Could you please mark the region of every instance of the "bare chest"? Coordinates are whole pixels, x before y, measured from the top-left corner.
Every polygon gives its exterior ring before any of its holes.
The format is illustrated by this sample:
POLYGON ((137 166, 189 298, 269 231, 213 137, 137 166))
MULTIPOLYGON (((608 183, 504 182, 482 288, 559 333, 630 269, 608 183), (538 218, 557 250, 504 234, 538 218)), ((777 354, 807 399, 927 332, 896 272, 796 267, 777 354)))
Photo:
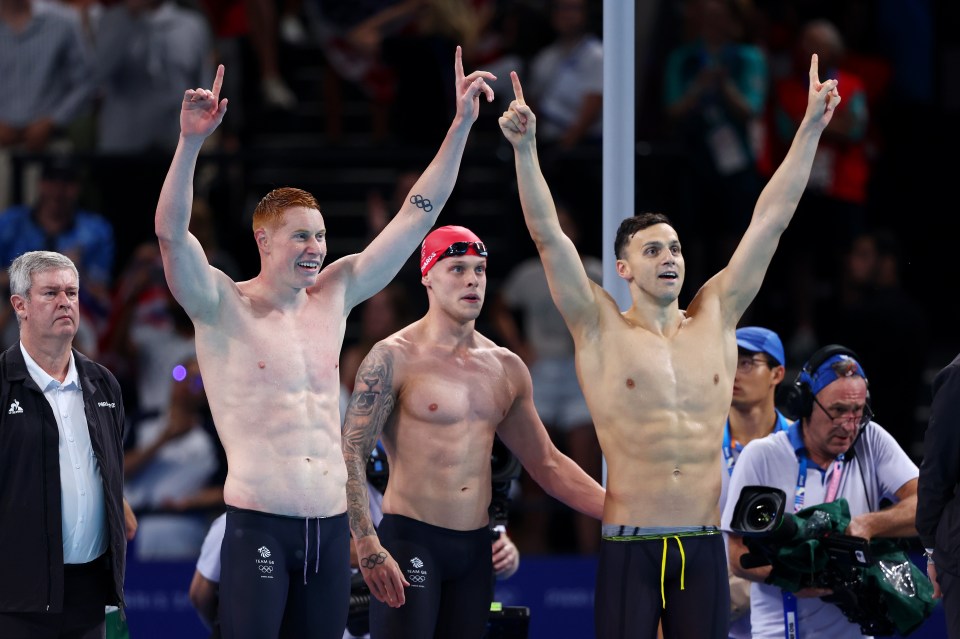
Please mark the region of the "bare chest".
POLYGON ((679 408, 696 413, 723 404, 725 409, 730 397, 736 354, 735 340, 726 338, 721 331, 695 325, 682 328, 680 333, 666 339, 635 327, 608 333, 597 345, 597 351, 581 358, 581 376, 585 386, 596 389, 595 395, 601 395, 607 404, 640 405, 653 409, 661 408, 668 410, 679 408))
POLYGON ((302 313, 295 315, 274 314, 263 317, 250 314, 239 314, 217 328, 197 328, 197 353, 203 368, 212 368, 218 376, 229 382, 248 384, 250 389, 271 388, 290 390, 322 390, 339 381, 339 355, 345 328, 345 321, 341 317, 333 318, 302 313))
POLYGON ((400 404, 407 416, 420 422, 430 423, 440 427, 469 423, 481 423, 496 428, 506 415, 513 401, 514 392, 501 367, 494 362, 459 363, 454 362, 442 363, 433 368, 422 366, 407 379, 401 392, 400 404))

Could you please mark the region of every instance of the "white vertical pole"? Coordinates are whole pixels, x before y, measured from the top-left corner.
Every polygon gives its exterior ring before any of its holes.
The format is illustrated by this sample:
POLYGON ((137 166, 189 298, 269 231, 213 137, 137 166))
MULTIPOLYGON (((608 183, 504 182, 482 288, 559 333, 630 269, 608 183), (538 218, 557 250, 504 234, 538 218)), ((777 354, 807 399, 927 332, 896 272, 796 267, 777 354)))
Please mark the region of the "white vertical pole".
POLYGON ((623 219, 634 214, 635 138, 635 3, 631 0, 604 0, 603 13, 603 105, 602 182, 603 222, 602 245, 603 267, 603 286, 614 298, 623 311, 630 306, 629 292, 626 285, 616 272, 613 246, 617 229, 623 219))

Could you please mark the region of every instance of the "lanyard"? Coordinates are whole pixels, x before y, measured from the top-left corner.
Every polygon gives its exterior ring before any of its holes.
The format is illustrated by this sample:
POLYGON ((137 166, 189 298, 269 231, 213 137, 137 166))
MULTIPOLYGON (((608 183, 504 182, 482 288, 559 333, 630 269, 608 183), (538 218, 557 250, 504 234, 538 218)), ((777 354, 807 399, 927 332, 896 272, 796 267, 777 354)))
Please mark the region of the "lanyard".
MULTIPOLYGON (((799 467, 794 504, 794 513, 798 512, 802 509, 805 498, 805 486, 807 474, 808 458, 805 454, 799 457, 799 467)), ((838 492, 840 481, 844 467, 844 459, 842 454, 834 463, 834 468, 829 481, 825 498, 824 503, 828 503, 835 500, 838 492)))
MULTIPOLYGON (((732 440, 729 417, 725 423, 722 446, 722 452, 728 476, 732 475, 733 470, 736 463, 736 458, 733 453, 742 450, 732 440)), ((777 410, 776 415, 776 421, 772 432, 785 431, 789 430, 789 422, 777 410)))
MULTIPOLYGON (((784 616, 785 639, 797 639, 799 635, 798 603, 795 594, 782 589, 784 616)), ((797 456, 799 466, 794 505, 794 513, 799 512, 803 507, 805 496, 805 485, 807 476, 808 458, 806 454, 802 454, 797 456)), ((844 466, 844 458, 842 454, 836 461, 828 485, 824 503, 832 502, 836 498, 844 466)))

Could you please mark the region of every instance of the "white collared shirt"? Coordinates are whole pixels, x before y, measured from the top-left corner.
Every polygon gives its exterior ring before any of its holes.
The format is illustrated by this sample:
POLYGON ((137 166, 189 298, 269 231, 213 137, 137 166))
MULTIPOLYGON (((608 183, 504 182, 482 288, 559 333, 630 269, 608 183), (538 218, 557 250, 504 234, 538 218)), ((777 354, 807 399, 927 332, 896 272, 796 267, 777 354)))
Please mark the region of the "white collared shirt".
POLYGON ((20 348, 30 375, 39 387, 50 405, 58 425, 63 547, 64 563, 77 564, 93 561, 107 550, 107 537, 104 493, 98 463, 94 454, 84 409, 83 396, 74 358, 71 352, 68 372, 62 384, 42 369, 28 353, 21 342, 20 348))

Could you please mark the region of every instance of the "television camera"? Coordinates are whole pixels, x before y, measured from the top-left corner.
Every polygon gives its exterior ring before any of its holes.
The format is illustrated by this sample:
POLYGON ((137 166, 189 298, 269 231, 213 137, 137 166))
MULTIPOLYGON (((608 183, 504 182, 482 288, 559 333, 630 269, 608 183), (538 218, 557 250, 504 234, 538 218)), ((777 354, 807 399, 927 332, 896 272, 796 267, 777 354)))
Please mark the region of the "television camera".
POLYGON ((893 540, 880 539, 871 541, 843 533, 850 521, 849 506, 844 499, 803 509, 795 514, 785 512, 786 494, 780 489, 761 486, 745 486, 739 496, 730 525, 731 532, 741 535, 749 552, 741 557, 741 565, 747 569, 768 565, 773 569, 766 582, 792 592, 811 587, 831 589, 833 593, 820 599, 837 606, 850 621, 859 625, 863 634, 879 636, 904 635, 915 630, 930 613, 934 605, 931 584, 893 540))

